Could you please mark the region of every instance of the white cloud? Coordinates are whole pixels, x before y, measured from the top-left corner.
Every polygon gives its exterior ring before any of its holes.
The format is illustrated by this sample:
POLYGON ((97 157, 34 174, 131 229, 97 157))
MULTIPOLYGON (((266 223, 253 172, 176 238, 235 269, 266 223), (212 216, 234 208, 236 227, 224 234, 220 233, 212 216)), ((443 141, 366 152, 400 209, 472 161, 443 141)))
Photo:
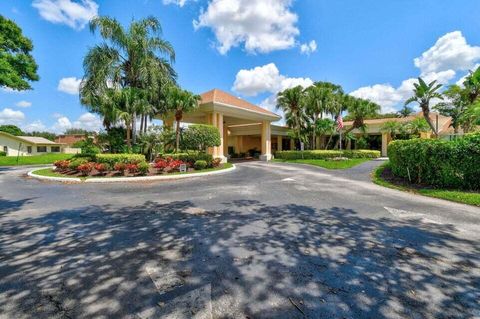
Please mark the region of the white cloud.
POLYGON ((78 30, 83 29, 92 18, 98 15, 98 4, 92 0, 82 0, 78 1, 68 0, 34 0, 32 6, 38 10, 41 17, 50 22, 58 24, 64 24, 70 27, 78 30))
POLYGON ((62 78, 59 82, 57 89, 65 93, 74 95, 79 93, 79 89, 81 81, 81 79, 78 79, 74 77, 69 77, 65 78, 62 78))
POLYGON ((292 4, 292 0, 213 0, 209 2, 207 9, 200 14, 198 20, 194 21, 195 30, 204 27, 211 28, 216 37, 218 50, 222 54, 226 54, 231 48, 239 46, 243 44, 247 52, 252 53, 266 53, 277 50, 287 49, 295 46, 295 38, 299 33, 296 23, 298 19, 297 15, 290 10, 292 4))
POLYGON ((315 40, 313 40, 308 43, 303 44, 300 46, 300 50, 302 54, 310 55, 311 54, 317 51, 317 44, 315 40))
MULTIPOLYGON (((455 31, 447 34, 438 39, 434 45, 419 57, 414 59, 415 66, 419 68, 421 77, 427 82, 436 81, 441 84, 446 85, 457 76, 457 71, 464 71, 479 65, 474 63, 480 60, 480 47, 470 46, 459 31, 455 31)), ((362 87, 350 93, 353 96, 369 99, 377 103, 382 106, 382 112, 392 112, 399 108, 413 93, 414 86, 413 84, 417 82, 417 78, 410 78, 405 80, 397 87, 387 84, 378 84, 370 86, 362 87)), ((457 83, 463 83, 462 77, 457 83)), ((433 106, 439 101, 432 101, 433 106)))
POLYGON ((25 117, 24 113, 20 111, 16 111, 9 108, 4 108, 0 113, 0 124, 14 124, 19 122, 25 119, 25 117))
POLYGON ((38 120, 23 126, 23 131, 27 132, 40 131, 44 131, 46 130, 46 126, 44 125, 42 121, 38 120))
POLYGON ((240 93, 246 96, 255 96, 264 93, 270 93, 272 94, 260 103, 260 106, 276 113, 281 113, 281 111, 276 109, 277 93, 290 88, 301 86, 305 88, 311 86, 314 82, 309 78, 293 78, 282 75, 274 63, 272 63, 247 70, 240 70, 237 74, 232 90, 240 93))
POLYGON ((182 7, 185 5, 188 0, 163 0, 163 4, 166 5, 174 4, 175 5, 182 7))
POLYGON ((17 101, 16 106, 19 107, 26 108, 31 106, 32 104, 33 103, 23 100, 18 102, 17 101))
POLYGON ((240 93, 246 96, 255 96, 259 94, 267 92, 276 94, 280 91, 300 85, 304 87, 307 87, 313 84, 312 80, 308 78, 291 78, 280 74, 280 73, 277 67, 274 63, 271 63, 266 65, 247 70, 247 69, 240 70, 237 74, 232 90, 240 93))
POLYGON ((68 117, 64 116, 60 116, 62 117, 58 117, 55 123, 52 127, 51 130, 57 133, 61 133, 65 132, 65 130, 72 128, 72 124, 68 117))
POLYGON ((77 128, 81 128, 90 131, 99 131, 102 127, 102 120, 97 116, 91 113, 88 112, 83 114, 73 123, 73 127, 77 128))
POLYGON ((57 119, 54 124, 50 129, 52 131, 58 133, 62 133, 71 128, 77 128, 84 129, 90 131, 100 131, 102 127, 102 121, 97 115, 87 112, 82 114, 78 119, 72 122, 69 118, 59 113, 54 113, 52 116, 57 119))
POLYGON ((467 70, 473 67, 478 59, 480 59, 480 47, 470 46, 460 31, 453 31, 455 32, 448 33, 438 39, 434 46, 426 51, 419 57, 414 59, 414 63, 421 71, 422 75, 434 72, 449 70, 467 70))

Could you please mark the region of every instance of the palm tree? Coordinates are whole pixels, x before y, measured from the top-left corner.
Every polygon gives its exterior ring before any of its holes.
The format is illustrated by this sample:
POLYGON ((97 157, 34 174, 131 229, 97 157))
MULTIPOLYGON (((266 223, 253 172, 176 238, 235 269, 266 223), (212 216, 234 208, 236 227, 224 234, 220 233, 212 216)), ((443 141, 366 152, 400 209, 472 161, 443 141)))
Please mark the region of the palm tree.
POLYGON ((479 118, 475 110, 478 105, 480 94, 480 67, 474 71, 470 71, 470 73, 465 79, 463 83, 464 87, 464 98, 467 104, 461 116, 462 127, 464 132, 467 133, 474 127, 475 123, 479 118))
POLYGON ((345 99, 346 108, 349 116, 354 120, 352 126, 347 129, 344 134, 346 136, 355 129, 365 130, 366 126, 364 120, 369 117, 372 117, 378 114, 381 108, 378 104, 375 103, 368 100, 357 98, 348 95, 345 99))
POLYGON ((457 85, 450 85, 442 94, 446 97, 445 102, 439 103, 433 107, 441 114, 452 118, 450 126, 454 128, 454 133, 457 134, 462 123, 462 120, 466 110, 468 107, 468 102, 466 98, 466 90, 457 85))
POLYGON ((284 112, 286 120, 286 124, 290 127, 295 138, 303 140, 303 135, 306 126, 307 118, 304 105, 304 89, 300 86, 298 86, 293 88, 285 90, 277 94, 277 103, 276 108, 280 109, 284 112))
POLYGON ((397 112, 398 115, 402 117, 407 117, 414 113, 414 110, 406 105, 404 105, 404 106, 401 110, 397 112))
POLYGON ((394 121, 388 121, 384 123, 380 129, 381 132, 384 132, 390 134, 390 136, 393 138, 391 139, 396 139, 396 135, 402 130, 402 124, 398 122, 394 121))
POLYGON ((183 118, 184 114, 192 111, 198 107, 201 97, 190 92, 175 86, 173 86, 168 89, 167 97, 167 102, 168 108, 174 115, 176 123, 176 152, 178 152, 180 144, 180 124, 183 118))
POLYGON ((310 129, 312 132, 312 146, 316 145, 316 136, 315 132, 316 128, 316 124, 318 120, 323 118, 323 115, 329 113, 332 108, 332 105, 334 101, 335 95, 343 94, 343 90, 340 86, 333 84, 329 82, 317 82, 312 86, 308 87, 305 91, 305 98, 306 112, 309 119, 310 129))
POLYGON ((443 86, 441 84, 437 84, 437 81, 433 81, 428 84, 420 77, 418 79, 418 83, 414 83, 414 95, 405 102, 405 105, 408 105, 413 102, 417 102, 422 110, 424 117, 431 129, 435 136, 438 137, 438 132, 433 123, 430 117, 430 103, 434 98, 438 99, 443 100, 443 95, 437 91, 443 86))
POLYGON ((406 130, 409 134, 419 136, 423 132, 428 132, 431 128, 431 127, 424 118, 417 118, 412 121, 407 123, 406 124, 406 130))
MULTIPOLYGON (((82 81, 80 92, 81 101, 90 111, 105 115, 109 110, 106 104, 105 94, 109 88, 122 89, 126 88, 145 89, 152 90, 152 80, 159 81, 159 78, 175 81, 176 75, 171 66, 175 58, 175 53, 171 44, 161 38, 161 24, 155 17, 150 17, 137 21, 133 21, 128 28, 124 28, 117 20, 109 17, 96 17, 90 21, 90 30, 94 33, 98 31, 105 42, 90 49, 84 59, 84 66, 85 74, 82 81)), ((133 108, 130 115, 133 131, 133 141, 135 142, 135 132, 137 115, 146 116, 137 113, 138 109, 133 108)), ((110 120, 108 115, 104 121, 107 125, 110 120)), ((141 112, 147 112, 145 107, 141 112)))

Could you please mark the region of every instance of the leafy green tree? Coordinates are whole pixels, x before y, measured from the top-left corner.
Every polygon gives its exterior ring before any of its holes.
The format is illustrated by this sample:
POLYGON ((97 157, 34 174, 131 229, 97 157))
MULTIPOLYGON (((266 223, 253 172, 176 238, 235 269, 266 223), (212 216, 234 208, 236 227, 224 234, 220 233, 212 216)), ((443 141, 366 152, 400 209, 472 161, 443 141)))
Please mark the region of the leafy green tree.
POLYGON ((441 114, 445 116, 451 117, 452 121, 450 126, 454 128, 454 133, 457 134, 461 126, 464 119, 465 113, 469 106, 468 102, 466 98, 466 90, 457 85, 450 85, 443 93, 445 98, 445 102, 440 103, 432 107, 437 110, 441 114))
POLYGON ((394 121, 388 121, 384 123, 380 129, 380 131, 386 133, 390 134, 391 138, 394 140, 396 139, 397 135, 402 129, 402 127, 403 123, 398 122, 394 121))
MULTIPOLYGON (((137 117, 140 116, 145 126, 147 116, 151 116, 155 108, 143 101, 152 102, 149 95, 157 91, 159 86, 169 82, 174 82, 176 75, 171 65, 175 58, 175 51, 169 42, 162 39, 160 22, 155 17, 150 17, 137 21, 133 21, 128 28, 124 28, 117 20, 109 17, 95 17, 90 23, 90 29, 93 33, 98 31, 105 42, 90 49, 84 59, 84 67, 85 73, 80 90, 81 101, 92 112, 100 114, 104 117, 104 124, 106 128, 116 123, 119 118, 130 125, 131 131, 127 129, 127 134, 131 134, 134 144, 136 139, 136 125, 137 117), (111 97, 107 92, 111 89, 115 90, 132 89, 127 95, 143 91, 141 103, 128 102, 123 104, 125 107, 128 103, 128 109, 111 106, 111 97)), ((129 136, 126 141, 131 141, 129 136)))
POLYGON ((443 100, 442 94, 438 91, 442 86, 441 84, 437 84, 437 81, 433 81, 428 84, 420 77, 418 79, 418 83, 414 83, 414 89, 413 91, 414 95, 405 102, 405 105, 409 105, 410 103, 417 102, 422 110, 424 117, 430 128, 436 137, 438 137, 438 132, 432 121, 430 117, 430 104, 433 99, 438 99, 443 100))
POLYGON ((83 134, 85 135, 93 133, 87 130, 79 128, 70 128, 66 130, 65 130, 64 134, 69 135, 79 134, 83 134))
POLYGON ((20 128, 14 125, 0 125, 0 131, 16 136, 19 136, 24 135, 24 134, 20 128))
MULTIPOLYGON (((326 135, 330 135, 331 136, 334 134, 335 130, 335 123, 333 120, 326 118, 322 119, 318 119, 315 124, 315 134, 321 138, 322 138, 326 135)), ((325 149, 328 147, 328 143, 324 144, 325 149)))
POLYGON ((100 132, 97 136, 97 144, 103 149, 111 153, 120 153, 125 143, 126 129, 123 127, 111 127, 105 132, 100 132))
POLYGON ((151 161, 159 154, 165 152, 168 146, 174 143, 174 136, 173 132, 170 128, 163 126, 158 126, 154 125, 148 128, 147 132, 141 133, 139 136, 139 144, 142 150, 142 153, 146 155, 146 158, 151 161))
POLYGON ((302 141, 303 143, 305 140, 305 134, 306 124, 308 119, 304 105, 305 105, 304 94, 304 89, 300 86, 298 86, 293 88, 285 90, 277 94, 277 103, 276 108, 282 110, 285 115, 286 123, 292 130, 291 132, 293 137, 302 141))
POLYGON ((304 102, 306 114, 308 118, 307 125, 307 130, 312 133, 311 140, 312 148, 314 148, 316 144, 316 124, 318 120, 323 118, 323 115, 331 112, 333 104, 335 103, 335 97, 338 95, 344 95, 341 86, 328 82, 316 82, 315 84, 305 89, 304 94, 304 102))
POLYGON ((175 150, 177 153, 180 148, 180 124, 183 119, 184 114, 192 111, 198 107, 201 97, 190 92, 182 89, 176 86, 171 86, 168 91, 166 100, 167 100, 168 109, 174 116, 176 123, 176 128, 175 132, 176 136, 176 143, 175 150))
POLYGON ((381 107, 377 104, 368 100, 357 98, 349 98, 347 104, 347 111, 349 115, 353 120, 352 126, 348 128, 344 133, 347 134, 355 129, 359 129, 363 130, 366 126, 364 122, 366 118, 373 116, 380 112, 381 107))
POLYGON ((21 29, 12 21, 0 15, 0 87, 6 87, 15 90, 27 90, 31 89, 30 81, 38 81, 39 79, 37 72, 38 67, 31 53, 33 46, 31 40, 24 36, 21 29))
POLYGON ((208 147, 216 147, 220 146, 221 142, 220 133, 216 127, 210 125, 194 124, 196 125, 191 125, 184 131, 182 135, 182 139, 183 149, 188 150, 197 150, 205 153, 208 147))
POLYGON ((31 131, 33 132, 25 133, 26 136, 30 136, 41 137, 45 138, 51 141, 54 141, 57 136, 56 134, 51 132, 45 131, 31 131))

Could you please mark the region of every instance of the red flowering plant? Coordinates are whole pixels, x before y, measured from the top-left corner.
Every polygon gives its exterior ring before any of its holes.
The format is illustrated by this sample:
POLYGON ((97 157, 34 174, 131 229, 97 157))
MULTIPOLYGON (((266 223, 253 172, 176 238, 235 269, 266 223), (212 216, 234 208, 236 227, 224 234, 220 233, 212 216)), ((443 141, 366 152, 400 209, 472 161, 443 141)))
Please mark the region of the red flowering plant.
POLYGON ((128 163, 130 164, 126 164, 126 169, 129 173, 134 174, 138 173, 139 170, 138 165, 139 164, 132 163, 128 163))
POLYGON ((179 160, 172 160, 170 161, 168 166, 171 170, 176 171, 180 170, 180 166, 183 164, 186 164, 183 161, 179 160))
POLYGON ((68 169, 70 164, 70 161, 68 160, 59 160, 54 162, 54 166, 55 166, 57 170, 63 171, 68 169))
POLYGON ((117 171, 121 172, 123 174, 126 169, 126 164, 122 162, 119 162, 114 165, 114 170, 117 171))
POLYGON ((161 172, 165 170, 168 166, 169 165, 168 161, 162 158, 155 160, 154 168, 161 172))
POLYGON ((108 166, 107 168, 106 164, 102 163, 96 163, 94 166, 95 169, 98 173, 103 174, 108 170, 108 166))
POLYGON ((89 162, 87 163, 85 163, 78 166, 77 169, 83 176, 86 176, 90 174, 93 169, 95 165, 95 163, 89 162))

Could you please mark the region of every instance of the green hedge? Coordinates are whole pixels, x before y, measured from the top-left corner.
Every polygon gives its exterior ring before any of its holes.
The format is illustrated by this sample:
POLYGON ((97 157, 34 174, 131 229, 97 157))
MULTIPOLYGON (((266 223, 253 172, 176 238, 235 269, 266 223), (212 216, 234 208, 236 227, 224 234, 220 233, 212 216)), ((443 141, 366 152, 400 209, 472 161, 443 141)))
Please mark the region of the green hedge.
POLYGON ((108 165, 112 167, 117 163, 133 164, 137 164, 146 161, 145 156, 142 154, 97 154, 95 157, 95 162, 99 163, 103 163, 108 165))
POLYGON ((466 135, 464 138, 453 141, 419 139, 395 141, 391 143, 388 148, 388 152, 393 174, 397 176, 410 180, 412 183, 425 184, 441 188, 455 188, 475 190, 480 190, 480 133, 466 135))
POLYGON ((380 152, 373 150, 346 150, 342 151, 334 150, 309 150, 307 151, 279 151, 275 153, 275 158, 278 159, 290 160, 303 159, 328 159, 337 157, 360 158, 376 158, 380 157, 380 152))
POLYGON ((174 159, 189 163, 190 165, 194 165, 195 162, 200 160, 201 161, 205 161, 210 166, 213 160, 213 156, 212 155, 200 152, 193 152, 189 153, 184 153, 168 154, 164 154, 159 157, 167 158, 170 157, 174 159))
POLYGON ((3 151, 0 151, 0 156, 7 156, 7 153, 3 151))

